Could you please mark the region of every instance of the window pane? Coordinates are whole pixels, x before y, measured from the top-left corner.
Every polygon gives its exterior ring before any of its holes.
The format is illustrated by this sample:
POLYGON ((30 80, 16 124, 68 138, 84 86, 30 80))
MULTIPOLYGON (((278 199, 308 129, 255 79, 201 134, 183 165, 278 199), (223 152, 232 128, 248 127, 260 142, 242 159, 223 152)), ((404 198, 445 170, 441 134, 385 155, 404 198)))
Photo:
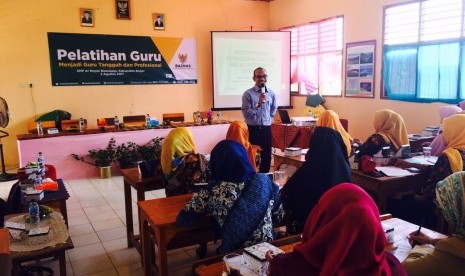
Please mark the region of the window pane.
POLYGON ((419 3, 411 3, 413 4, 402 5, 390 7, 385 10, 385 22, 384 39, 384 43, 389 45, 410 43, 418 41, 419 25, 419 3))
POLYGON ((414 97, 416 89, 416 64, 417 52, 416 48, 400 47, 392 47, 390 48, 386 48, 384 64, 384 84, 388 98, 405 97, 414 97))
POLYGON ((461 47, 461 51, 460 70, 461 74, 460 85, 460 92, 459 96, 461 100, 465 99, 465 44, 462 43, 461 47))
POLYGON ((458 38, 461 36, 462 12, 462 0, 432 0, 423 2, 421 16, 421 32, 420 41, 430 41, 444 39, 458 38))
POLYGON ((341 78, 342 74, 342 51, 339 52, 327 53, 320 56, 320 77, 319 81, 320 85, 319 91, 321 95, 329 95, 336 96, 341 95, 342 87, 342 82, 341 78))

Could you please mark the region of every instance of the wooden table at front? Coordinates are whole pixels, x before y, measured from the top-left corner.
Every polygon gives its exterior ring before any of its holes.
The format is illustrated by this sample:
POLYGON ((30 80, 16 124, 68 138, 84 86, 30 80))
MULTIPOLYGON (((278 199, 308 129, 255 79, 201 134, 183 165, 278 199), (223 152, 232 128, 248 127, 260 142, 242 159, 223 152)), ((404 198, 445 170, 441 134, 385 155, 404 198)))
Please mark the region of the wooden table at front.
POLYGON ((277 149, 276 149, 274 153, 272 154, 274 161, 274 166, 275 170, 279 170, 279 168, 282 164, 286 164, 291 165, 297 168, 300 168, 305 161, 305 155, 300 154, 296 156, 285 156, 283 152, 281 150, 277 149))
POLYGON ((122 173, 124 181, 124 189, 125 207, 126 217, 127 239, 127 243, 129 248, 134 246, 139 252, 142 256, 142 250, 141 245, 139 241, 140 237, 135 235, 134 234, 133 224, 132 207, 132 200, 131 187, 136 190, 137 197, 137 201, 145 201, 145 192, 150 190, 163 189, 164 187, 163 176, 157 176, 146 178, 142 178, 139 172, 138 168, 130 168, 128 169, 123 169, 122 173))
POLYGON ((192 198, 192 194, 176 196, 138 202, 140 219, 143 257, 144 263, 145 275, 151 275, 155 274, 154 259, 160 276, 168 275, 167 266, 167 250, 198 244, 214 240, 213 226, 213 216, 207 216, 197 224, 190 227, 181 227, 176 224, 176 218, 178 214, 184 207, 188 200, 192 198), (158 254, 155 255, 154 242, 158 248, 158 254), (153 240, 151 237, 151 231, 153 231, 153 240))
POLYGON ((373 177, 366 174, 359 170, 352 170, 352 183, 357 184, 368 192, 375 196, 375 201, 381 214, 387 212, 387 202, 388 196, 417 189, 424 185, 425 179, 422 174, 418 174, 400 177, 390 177, 386 176, 380 177, 373 177))
MULTIPOLYGON (((402 240, 408 235, 418 229, 418 225, 413 224, 409 222, 396 218, 390 218, 382 221, 394 228, 394 244, 387 244, 386 250, 391 251, 398 259, 401 254, 396 254, 396 251, 391 248, 396 248, 396 245, 400 244, 402 240)), ((222 274, 223 268, 223 264, 221 261, 206 265, 195 267, 195 276, 217 276, 222 274)), ((437 232, 424 228, 422 228, 422 232, 434 238, 446 238, 447 236, 437 232)), ((294 246, 300 242, 279 246, 283 251, 288 252, 292 252, 294 246)))

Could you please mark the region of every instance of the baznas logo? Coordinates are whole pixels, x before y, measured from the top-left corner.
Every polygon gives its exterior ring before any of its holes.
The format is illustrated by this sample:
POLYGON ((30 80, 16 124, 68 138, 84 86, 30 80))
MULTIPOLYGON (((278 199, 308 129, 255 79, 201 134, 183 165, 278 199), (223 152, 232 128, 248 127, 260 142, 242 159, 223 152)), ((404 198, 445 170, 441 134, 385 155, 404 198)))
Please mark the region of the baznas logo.
POLYGON ((187 60, 187 56, 188 58, 187 54, 178 54, 178 58, 180 62, 184 64, 187 60))
POLYGON ((186 54, 180 54, 182 53, 178 54, 178 56, 179 62, 182 64, 175 64, 175 67, 178 68, 189 68, 192 66, 189 64, 185 64, 188 58, 187 52, 186 54))

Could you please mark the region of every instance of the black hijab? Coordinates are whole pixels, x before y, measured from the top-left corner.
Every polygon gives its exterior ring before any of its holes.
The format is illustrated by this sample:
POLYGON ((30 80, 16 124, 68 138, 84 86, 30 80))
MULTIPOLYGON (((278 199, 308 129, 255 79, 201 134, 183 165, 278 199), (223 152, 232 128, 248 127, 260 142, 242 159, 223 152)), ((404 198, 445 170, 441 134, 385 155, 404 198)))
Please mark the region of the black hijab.
POLYGON ((300 222, 304 224, 308 215, 323 194, 332 187, 338 184, 346 182, 351 182, 351 171, 347 156, 347 150, 343 140, 339 132, 327 127, 317 127, 310 140, 309 149, 305 157, 306 161, 304 163, 287 182, 281 191, 282 199, 286 215, 290 215, 290 220, 300 222))

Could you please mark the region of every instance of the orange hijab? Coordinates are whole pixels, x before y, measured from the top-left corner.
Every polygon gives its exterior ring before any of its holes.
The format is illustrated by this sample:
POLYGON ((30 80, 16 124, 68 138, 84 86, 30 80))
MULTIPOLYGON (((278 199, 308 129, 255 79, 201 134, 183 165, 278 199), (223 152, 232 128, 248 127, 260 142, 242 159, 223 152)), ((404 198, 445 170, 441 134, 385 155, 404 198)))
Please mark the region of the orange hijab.
POLYGON ((443 153, 446 155, 449 160, 450 165, 452 172, 457 172, 463 170, 463 162, 460 154, 457 149, 465 150, 465 114, 458 114, 447 118, 443 119, 443 137, 444 141, 447 146, 443 153))
POLYGON ((351 140, 353 140, 351 136, 347 133, 341 124, 337 113, 331 110, 324 110, 320 115, 317 122, 317 126, 329 127, 337 131, 341 134, 342 138, 347 149, 347 156, 350 156, 352 150, 351 147, 351 140))
POLYGON ((258 171, 255 160, 256 160, 257 152, 262 149, 259 146, 253 145, 249 142, 249 131, 247 126, 245 122, 239 121, 233 121, 230 126, 226 135, 226 140, 233 140, 239 143, 244 146, 247 152, 251 164, 255 171, 258 171))
POLYGON ((374 119, 374 124, 375 132, 381 135, 387 143, 390 143, 394 146, 396 150, 400 148, 401 145, 409 144, 408 135, 406 127, 403 119, 400 115, 393 111, 388 109, 384 109, 375 112, 374 119))

